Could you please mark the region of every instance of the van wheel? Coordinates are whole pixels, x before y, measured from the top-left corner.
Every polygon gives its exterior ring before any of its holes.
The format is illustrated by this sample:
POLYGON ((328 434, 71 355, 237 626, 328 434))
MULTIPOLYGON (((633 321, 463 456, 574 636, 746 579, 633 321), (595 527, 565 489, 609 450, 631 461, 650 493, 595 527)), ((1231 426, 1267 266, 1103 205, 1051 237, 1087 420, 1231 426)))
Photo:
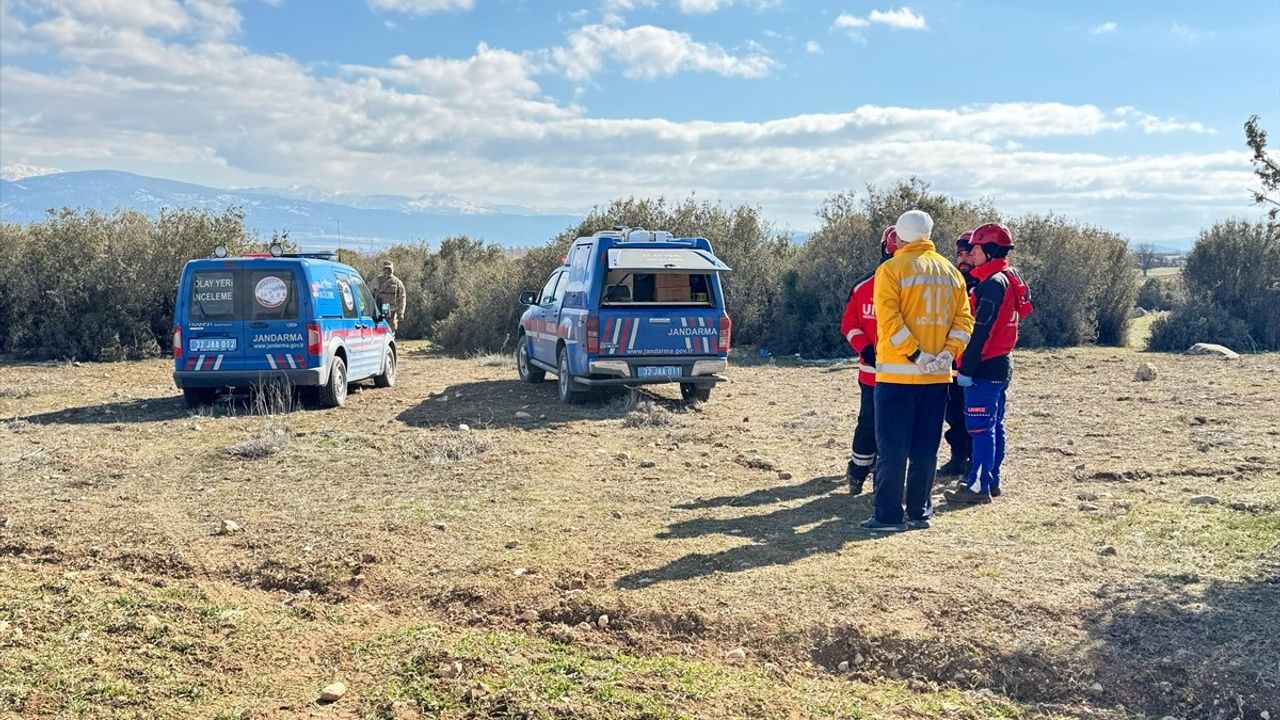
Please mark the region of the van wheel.
POLYGON ((521 334, 515 354, 516 365, 519 378, 524 382, 534 384, 543 382, 545 378, 545 371, 532 365, 529 358, 527 337, 521 334))
POLYGON ((340 358, 335 357, 332 362, 328 384, 321 388, 319 395, 320 406, 327 408, 335 408, 345 405, 347 394, 347 371, 345 362, 340 358))
POLYGON ((187 407, 194 409, 212 404, 216 396, 216 390, 211 388, 183 388, 183 397, 187 407))
POLYGON ((395 350, 389 349, 385 362, 385 366, 382 373, 374 377, 375 386, 379 388, 387 388, 391 387, 395 384, 397 367, 397 359, 395 350))
POLYGON ((558 388, 560 400, 566 404, 580 404, 585 401, 588 393, 576 387, 571 374, 566 350, 562 347, 558 354, 558 388))
POLYGON ((680 389, 683 400, 687 403, 703 403, 709 400, 712 388, 712 385, 702 385, 690 383, 680 383, 680 389))

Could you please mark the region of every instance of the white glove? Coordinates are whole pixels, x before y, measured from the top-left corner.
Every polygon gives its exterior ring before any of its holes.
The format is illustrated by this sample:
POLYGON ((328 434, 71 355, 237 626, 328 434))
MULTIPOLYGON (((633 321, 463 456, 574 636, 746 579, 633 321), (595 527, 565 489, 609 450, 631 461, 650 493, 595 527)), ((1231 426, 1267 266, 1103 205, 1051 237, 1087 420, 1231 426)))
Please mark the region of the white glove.
POLYGON ((936 356, 933 363, 924 371, 931 374, 939 374, 945 371, 949 371, 954 363, 954 356, 949 350, 944 350, 936 356))
POLYGON ((931 353, 921 351, 919 355, 915 361, 915 365, 923 372, 927 374, 931 374, 934 372, 930 369, 937 359, 937 356, 931 353))

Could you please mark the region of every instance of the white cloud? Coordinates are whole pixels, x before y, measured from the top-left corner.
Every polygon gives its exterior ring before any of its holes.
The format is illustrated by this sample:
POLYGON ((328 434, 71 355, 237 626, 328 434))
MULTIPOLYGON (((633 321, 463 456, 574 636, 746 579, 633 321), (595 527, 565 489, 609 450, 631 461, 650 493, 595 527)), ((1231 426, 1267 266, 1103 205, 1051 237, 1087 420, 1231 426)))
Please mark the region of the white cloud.
POLYGON ((734 0, 678 0, 679 9, 686 14, 704 14, 714 12, 724 7, 732 4, 734 0))
POLYGON ((718 46, 694 41, 688 34, 650 25, 639 26, 625 29, 604 25, 587 25, 569 34, 568 46, 555 48, 551 54, 553 61, 570 80, 579 81, 587 79, 599 72, 610 62, 620 64, 627 77, 649 79, 672 75, 683 70, 711 72, 726 76, 757 78, 767 75, 776 64, 772 59, 756 50, 740 56, 731 55, 718 46))
POLYGON ((884 11, 872 10, 868 17, 869 22, 884 24, 900 29, 921 30, 926 29, 925 17, 915 14, 908 7, 903 7, 896 10, 884 11))
POLYGON ((810 54, 822 54, 823 50, 820 44, 814 41, 808 41, 805 46, 806 52, 810 54))
POLYGON ((1118 28, 1118 24, 1113 21, 1108 21, 1097 26, 1090 32, 1093 34, 1108 34, 1116 32, 1118 28))
POLYGON ((52 174, 62 172, 58 168, 42 167, 19 163, 0 167, 0 179, 12 181, 15 181, 30 177, 52 174))
POLYGON ((0 164, 45 167, 112 167, 212 184, 286 185, 298 182, 339 190, 409 194, 448 192, 473 202, 585 208, 623 195, 682 197, 695 190, 700 197, 761 205, 769 218, 807 228, 821 199, 832 191, 920 175, 940 191, 968 198, 989 196, 1010 213, 1053 210, 1145 237, 1183 235, 1223 215, 1248 211, 1248 155, 1228 142, 1229 151, 1193 154, 1062 150, 1090 145, 1089 138, 1213 131, 1197 123, 1160 117, 1137 109, 1033 102, 942 108, 863 105, 843 112, 782 116, 766 121, 673 121, 655 108, 644 117, 598 117, 574 100, 550 98, 538 79, 552 69, 585 79, 615 65, 635 77, 656 77, 685 69, 745 75, 746 59, 658 28, 596 28, 597 42, 567 43, 561 59, 481 45, 467 58, 394 56, 385 63, 316 69, 283 56, 261 56, 203 29, 229 26, 225 19, 186 12, 182 32, 137 18, 107 23, 90 7, 42 18, 23 15, 14 40, 34 45, 58 61, 29 68, 7 58, 0 70, 5 102, 0 108, 0 164))
POLYGON ((834 22, 832 27, 835 29, 855 29, 868 27, 870 24, 868 20, 853 15, 841 13, 834 22))
POLYGON ((1130 118, 1135 121, 1145 134, 1156 134, 1160 135, 1178 132, 1187 132, 1210 135, 1217 134, 1217 131, 1198 122, 1179 122, 1175 120, 1160 118, 1154 115, 1142 112, 1130 106, 1116 108, 1115 115, 1121 118, 1130 118))
POLYGON ((366 0, 373 9, 400 12, 415 15, 425 15, 444 11, 457 10, 471 10, 474 4, 474 0, 366 0))
POLYGON ((887 25, 898 29, 923 30, 927 28, 926 20, 923 16, 915 14, 910 8, 904 7, 895 10, 882 11, 873 9, 866 18, 846 13, 840 14, 833 23, 832 29, 849 31, 852 36, 860 38, 858 31, 869 27, 873 24, 887 25))

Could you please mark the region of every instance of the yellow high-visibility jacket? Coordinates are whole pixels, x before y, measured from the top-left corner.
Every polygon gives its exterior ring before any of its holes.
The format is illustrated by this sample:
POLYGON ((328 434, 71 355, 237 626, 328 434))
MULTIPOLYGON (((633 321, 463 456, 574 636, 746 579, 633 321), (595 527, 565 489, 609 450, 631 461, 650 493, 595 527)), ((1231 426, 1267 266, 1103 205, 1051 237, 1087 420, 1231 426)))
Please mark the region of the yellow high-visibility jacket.
POLYGON ((969 342, 974 323, 963 276, 954 265, 936 251, 934 244, 927 237, 899 248, 891 259, 881 264, 875 273, 874 302, 877 319, 876 383, 924 384, 949 383, 952 379, 951 367, 943 368, 932 374, 926 373, 908 358, 917 351, 937 354, 946 349, 958 357, 969 342))

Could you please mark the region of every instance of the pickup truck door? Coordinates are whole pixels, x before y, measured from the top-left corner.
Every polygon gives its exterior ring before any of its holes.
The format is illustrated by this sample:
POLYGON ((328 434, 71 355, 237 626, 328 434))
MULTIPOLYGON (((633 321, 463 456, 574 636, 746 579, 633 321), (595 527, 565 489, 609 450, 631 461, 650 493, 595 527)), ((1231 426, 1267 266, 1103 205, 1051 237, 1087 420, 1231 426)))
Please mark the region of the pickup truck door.
POLYGON ((565 273, 561 270, 557 270, 549 278, 539 297, 532 335, 534 339, 534 357, 546 364, 556 365, 556 341, 555 328, 558 321, 559 303, 556 294, 564 281, 565 273))

